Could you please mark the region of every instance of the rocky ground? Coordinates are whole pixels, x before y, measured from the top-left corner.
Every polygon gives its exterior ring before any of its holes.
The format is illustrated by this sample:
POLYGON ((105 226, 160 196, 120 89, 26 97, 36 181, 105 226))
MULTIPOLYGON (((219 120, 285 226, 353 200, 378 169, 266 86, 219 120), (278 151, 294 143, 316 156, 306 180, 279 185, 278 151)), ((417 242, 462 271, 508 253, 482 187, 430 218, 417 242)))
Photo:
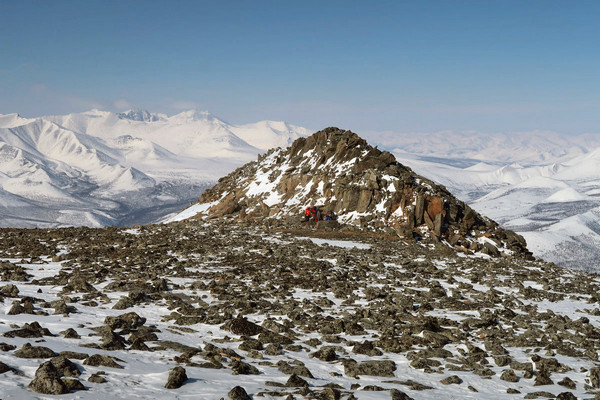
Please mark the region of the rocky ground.
POLYGON ((600 398, 600 276, 562 269, 552 264, 512 256, 464 255, 439 242, 417 242, 394 237, 303 225, 293 229, 215 220, 116 229, 73 228, 50 230, 0 229, 0 299, 0 392, 5 399, 49 398, 44 394, 61 394, 64 399, 134 398, 255 399, 467 399, 600 398))

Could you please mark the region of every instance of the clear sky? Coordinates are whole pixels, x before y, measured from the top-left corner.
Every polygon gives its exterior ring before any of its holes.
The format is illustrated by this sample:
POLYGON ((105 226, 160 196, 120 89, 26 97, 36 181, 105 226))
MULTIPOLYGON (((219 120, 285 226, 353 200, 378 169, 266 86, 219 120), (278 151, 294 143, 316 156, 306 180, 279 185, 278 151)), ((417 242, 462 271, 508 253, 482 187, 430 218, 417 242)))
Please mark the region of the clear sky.
POLYGON ((600 1, 507 0, 491 1, 278 1, 50 1, 0 0, 0 113, 17 112, 26 116, 75 112, 96 108, 117 111, 132 107, 170 114, 192 108, 207 110, 231 123, 246 123, 265 119, 282 120, 315 129, 333 125, 358 131, 430 132, 444 130, 475 130, 485 132, 549 130, 567 134, 600 133, 600 1))

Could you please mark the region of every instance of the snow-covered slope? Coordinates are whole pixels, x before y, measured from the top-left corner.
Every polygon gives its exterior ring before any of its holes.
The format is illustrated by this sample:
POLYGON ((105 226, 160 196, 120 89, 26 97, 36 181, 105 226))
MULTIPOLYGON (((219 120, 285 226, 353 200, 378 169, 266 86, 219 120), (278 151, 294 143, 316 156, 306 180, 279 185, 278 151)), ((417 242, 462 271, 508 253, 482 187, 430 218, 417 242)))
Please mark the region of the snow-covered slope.
POLYGON ((394 152, 399 160, 421 174, 444 185, 476 210, 524 236, 528 243, 528 247, 535 255, 570 267, 596 270, 600 268, 600 135, 591 135, 576 137, 562 137, 555 134, 544 135, 538 134, 516 136, 500 135, 490 138, 448 135, 444 140, 441 135, 430 135, 420 143, 414 138, 407 138, 406 146, 398 146, 394 152))
POLYGON ((35 226, 130 224, 150 222, 168 213, 182 208, 197 197, 204 188, 213 184, 216 180, 275 144, 284 144, 307 133, 306 129, 280 122, 265 121, 254 124, 237 126, 228 124, 206 112, 189 111, 170 117, 141 110, 131 110, 121 113, 92 110, 83 113, 35 118, 24 118, 16 114, 0 115, 0 226, 30 227, 35 226))
POLYGON ((62 116, 52 116, 47 118, 68 129, 78 132, 83 132, 105 139, 112 139, 126 135, 150 141, 180 156, 201 158, 218 157, 244 161, 255 157, 257 153, 273 147, 286 146, 297 137, 309 135, 309 130, 282 122, 264 121, 254 124, 236 126, 227 123, 207 112, 187 111, 170 117, 160 114, 151 114, 141 111, 116 114, 97 110, 93 110, 85 113, 62 116))

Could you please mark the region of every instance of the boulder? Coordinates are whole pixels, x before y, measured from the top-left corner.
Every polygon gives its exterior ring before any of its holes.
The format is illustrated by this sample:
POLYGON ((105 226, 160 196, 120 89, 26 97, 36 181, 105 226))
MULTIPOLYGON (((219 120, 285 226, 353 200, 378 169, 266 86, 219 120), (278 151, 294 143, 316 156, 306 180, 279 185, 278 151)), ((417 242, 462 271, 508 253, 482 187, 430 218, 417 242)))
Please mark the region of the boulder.
POLYGON ((165 385, 165 388, 170 389, 176 389, 181 387, 185 382, 188 378, 185 370, 182 366, 177 366, 170 371, 167 382, 165 385))

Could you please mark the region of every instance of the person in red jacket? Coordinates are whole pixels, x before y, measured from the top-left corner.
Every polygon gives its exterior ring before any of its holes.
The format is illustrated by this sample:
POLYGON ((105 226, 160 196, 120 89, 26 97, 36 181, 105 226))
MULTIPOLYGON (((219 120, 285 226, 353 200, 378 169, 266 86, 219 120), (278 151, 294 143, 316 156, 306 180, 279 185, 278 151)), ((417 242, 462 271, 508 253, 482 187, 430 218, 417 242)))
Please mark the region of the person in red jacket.
POLYGON ((309 206, 307 206, 304 212, 304 222, 309 221, 309 220, 311 216, 311 210, 309 206))

